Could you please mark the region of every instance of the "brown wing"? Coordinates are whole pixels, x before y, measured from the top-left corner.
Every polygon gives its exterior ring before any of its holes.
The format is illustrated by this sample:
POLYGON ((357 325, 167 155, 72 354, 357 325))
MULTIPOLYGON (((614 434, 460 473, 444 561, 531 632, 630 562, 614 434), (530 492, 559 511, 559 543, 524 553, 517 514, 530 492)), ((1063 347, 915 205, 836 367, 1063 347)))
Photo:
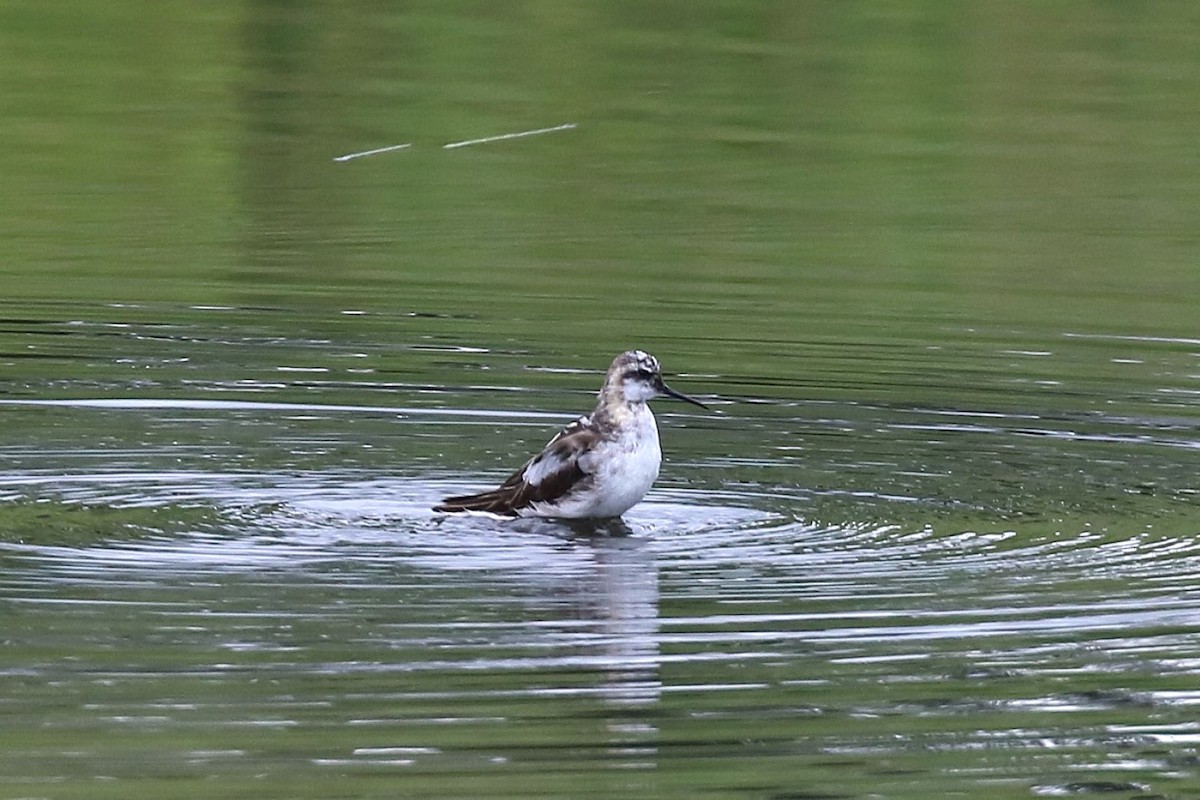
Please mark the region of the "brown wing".
POLYGON ((581 462, 581 456, 590 450, 601 435, 592 426, 590 417, 581 417, 558 433, 538 454, 527 462, 496 489, 478 494, 447 498, 433 509, 440 512, 481 511, 516 516, 521 509, 535 503, 554 502, 572 490, 585 485, 591 478, 581 462))

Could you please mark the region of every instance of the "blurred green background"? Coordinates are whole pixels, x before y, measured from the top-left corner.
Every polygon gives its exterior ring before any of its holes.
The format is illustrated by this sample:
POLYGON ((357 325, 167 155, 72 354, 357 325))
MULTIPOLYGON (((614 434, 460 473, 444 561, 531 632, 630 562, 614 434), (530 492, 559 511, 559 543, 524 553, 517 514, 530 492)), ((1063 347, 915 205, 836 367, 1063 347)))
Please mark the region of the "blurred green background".
POLYGON ((309 305, 505 313, 501 333, 536 336, 521 323, 569 319, 570 334, 605 351, 655 328, 654 308, 688 302, 704 309, 673 320, 681 336, 784 336, 851 331, 864 320, 917 331, 930 319, 1178 334, 1193 329, 1200 160, 1194 137, 1200 110, 1200 8, 1139 3, 870 3, 678 2, 140 3, 9 3, 0 8, 2 206, 0 276, 9 299, 309 305), (568 123, 576 130, 452 151, 447 142, 568 123), (412 149, 342 164, 333 156, 404 142, 412 149))

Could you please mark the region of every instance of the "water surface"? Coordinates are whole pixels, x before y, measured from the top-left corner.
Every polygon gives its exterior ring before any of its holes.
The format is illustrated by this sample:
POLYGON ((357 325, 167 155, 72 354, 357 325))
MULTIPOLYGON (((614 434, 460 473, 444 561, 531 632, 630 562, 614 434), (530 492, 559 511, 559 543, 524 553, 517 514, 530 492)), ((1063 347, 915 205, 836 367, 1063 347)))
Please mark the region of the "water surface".
POLYGON ((1004 9, 919 4, 827 9, 746 4, 523 4, 517 12, 482 7, 151 9, 120 2, 0 11, 0 44, 15 66, 5 77, 0 315, 0 795, 16 797, 883 797, 1194 796, 1200 789, 1197 459, 1200 449, 1200 340, 1196 326, 1195 23, 1119 6, 1004 9), (666 458, 656 489, 616 527, 447 517, 429 509, 441 496, 493 485, 590 403, 612 355, 634 345, 659 355, 673 385, 715 408, 656 403, 666 458), (448 150, 443 144, 566 123, 575 129, 448 150), (404 142, 412 148, 341 163, 334 156, 404 142))

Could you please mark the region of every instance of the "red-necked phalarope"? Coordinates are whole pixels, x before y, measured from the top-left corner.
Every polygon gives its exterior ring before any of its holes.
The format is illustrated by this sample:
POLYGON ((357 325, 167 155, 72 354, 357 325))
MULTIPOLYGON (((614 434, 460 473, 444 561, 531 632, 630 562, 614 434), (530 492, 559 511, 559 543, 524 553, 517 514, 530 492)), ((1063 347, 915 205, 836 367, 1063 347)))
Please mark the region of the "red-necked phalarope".
POLYGON ((433 509, 440 512, 478 511, 511 516, 586 519, 616 518, 643 499, 659 472, 661 457, 657 425, 646 401, 663 394, 706 408, 704 404, 665 385, 657 359, 641 350, 631 350, 617 356, 609 368, 594 410, 564 428, 538 453, 496 489, 478 494, 447 498, 433 509))

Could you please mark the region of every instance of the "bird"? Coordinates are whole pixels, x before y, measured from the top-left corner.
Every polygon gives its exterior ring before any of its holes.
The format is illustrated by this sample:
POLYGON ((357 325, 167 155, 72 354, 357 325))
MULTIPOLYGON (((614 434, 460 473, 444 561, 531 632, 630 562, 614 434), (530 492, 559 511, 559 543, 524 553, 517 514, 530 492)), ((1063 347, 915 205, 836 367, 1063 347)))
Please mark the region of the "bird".
POLYGON ((705 404, 665 385, 658 359, 642 350, 628 350, 616 356, 608 369, 593 411, 564 427, 546 445, 497 488, 476 494, 448 497, 432 509, 436 512, 484 512, 503 516, 585 520, 616 519, 643 499, 660 472, 661 452, 656 421, 646 401, 664 395, 708 409, 705 404))

